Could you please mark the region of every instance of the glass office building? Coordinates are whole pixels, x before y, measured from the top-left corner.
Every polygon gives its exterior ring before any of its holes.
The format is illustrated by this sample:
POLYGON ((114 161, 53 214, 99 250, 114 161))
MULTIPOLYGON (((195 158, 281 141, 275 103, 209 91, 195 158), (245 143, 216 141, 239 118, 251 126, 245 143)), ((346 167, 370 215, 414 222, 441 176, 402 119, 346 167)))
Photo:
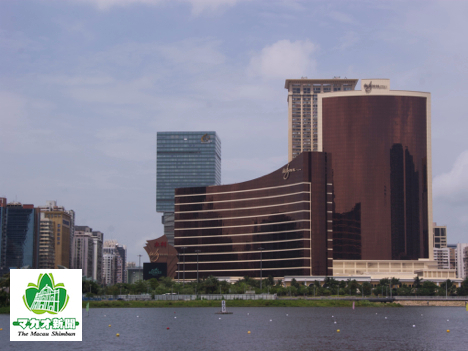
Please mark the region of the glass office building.
POLYGON ((176 189, 175 234, 175 245, 184 264, 179 264, 179 272, 188 279, 205 278, 211 275, 221 277, 263 277, 270 276, 279 279, 287 275, 300 276, 333 275, 333 235, 332 230, 333 208, 333 184, 330 155, 323 152, 305 152, 283 167, 265 176, 241 183, 217 186, 199 187, 176 189))
POLYGON ((198 132, 157 132, 157 174, 156 207, 157 212, 163 212, 164 234, 167 236, 169 244, 174 245, 174 189, 179 188, 215 185, 221 184, 221 142, 215 131, 200 131, 198 132))
POLYGON ((28 266, 32 268, 37 268, 38 252, 37 233, 39 226, 39 221, 38 210, 32 205, 24 205, 16 202, 5 205, 6 199, 2 198, 0 202, 1 235, 0 254, 0 274, 8 273, 10 268, 20 268, 24 266, 28 266))

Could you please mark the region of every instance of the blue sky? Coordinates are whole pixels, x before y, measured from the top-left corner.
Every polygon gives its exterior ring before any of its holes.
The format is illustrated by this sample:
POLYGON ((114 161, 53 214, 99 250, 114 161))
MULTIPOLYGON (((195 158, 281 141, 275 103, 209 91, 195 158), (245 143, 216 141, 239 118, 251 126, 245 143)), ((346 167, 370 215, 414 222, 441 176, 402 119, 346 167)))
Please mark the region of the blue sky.
POLYGON ((383 1, 129 0, 4 0, 0 5, 0 197, 43 206, 46 200, 57 200, 59 204, 76 211, 76 223, 104 232, 105 239, 114 239, 128 247, 128 261, 138 261, 138 253, 148 258, 143 249, 145 241, 163 235, 160 215, 155 212, 156 132, 176 130, 215 130, 222 140, 222 182, 226 184, 248 180, 273 171, 287 162, 287 106, 284 79, 305 76, 312 78, 390 78, 392 89, 432 92, 432 136, 434 221, 448 225, 449 243, 468 242, 468 151, 466 99, 468 87, 468 48, 466 44, 468 1, 383 1))

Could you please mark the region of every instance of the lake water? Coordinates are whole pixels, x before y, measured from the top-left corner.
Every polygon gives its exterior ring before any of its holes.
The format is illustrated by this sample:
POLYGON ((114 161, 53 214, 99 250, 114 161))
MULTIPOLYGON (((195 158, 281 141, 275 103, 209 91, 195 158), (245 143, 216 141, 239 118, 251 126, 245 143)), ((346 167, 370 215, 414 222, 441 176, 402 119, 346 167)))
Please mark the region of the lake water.
POLYGON ((39 351, 70 350, 219 350, 227 351, 256 350, 427 350, 468 350, 468 312, 462 307, 413 307, 391 308, 309 308, 269 307, 253 308, 231 308, 227 308, 233 315, 222 315, 214 314, 221 308, 159 308, 91 309, 89 318, 84 312, 83 342, 9 342, 9 315, 0 315, 0 350, 35 350, 39 351))

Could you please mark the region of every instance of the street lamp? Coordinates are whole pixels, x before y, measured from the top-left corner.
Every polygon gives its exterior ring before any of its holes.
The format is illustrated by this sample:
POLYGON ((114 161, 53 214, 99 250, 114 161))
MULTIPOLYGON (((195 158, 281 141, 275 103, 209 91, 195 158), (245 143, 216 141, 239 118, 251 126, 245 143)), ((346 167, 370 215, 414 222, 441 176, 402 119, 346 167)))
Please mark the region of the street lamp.
POLYGON ((185 247, 182 247, 184 253, 183 266, 183 286, 185 286, 185 250, 188 248, 184 246, 185 247))
POLYGON ((258 250, 260 250, 260 257, 261 255, 260 264, 260 288, 262 294, 262 252, 264 248, 263 247, 259 247, 258 250))
POLYGON ((198 254, 202 251, 200 250, 195 250, 195 251, 197 255, 197 285, 199 282, 199 271, 198 267, 199 269, 198 265, 199 261, 198 258, 198 254))

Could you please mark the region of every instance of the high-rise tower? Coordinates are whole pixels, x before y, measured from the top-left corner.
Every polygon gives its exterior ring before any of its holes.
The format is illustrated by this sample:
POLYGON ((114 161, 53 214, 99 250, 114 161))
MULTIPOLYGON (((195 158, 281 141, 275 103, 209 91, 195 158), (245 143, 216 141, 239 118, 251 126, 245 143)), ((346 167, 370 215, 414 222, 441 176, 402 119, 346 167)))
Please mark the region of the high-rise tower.
POLYGON ((39 254, 38 250, 39 215, 39 210, 32 205, 22 204, 18 202, 12 202, 7 204, 6 198, 0 198, 0 275, 8 273, 10 268, 20 268, 26 266, 30 268, 38 268, 38 258, 39 254))
POLYGON ((312 79, 302 78, 300 79, 287 79, 285 83, 285 87, 288 91, 288 137, 289 141, 288 146, 288 160, 290 161, 304 151, 318 151, 318 95, 334 92, 346 92, 354 90, 359 79, 342 79, 338 78, 330 79, 312 79))
POLYGON ((331 154, 334 189, 333 232, 333 260, 416 260, 420 258, 433 258, 431 143, 431 93, 390 90, 390 79, 361 79, 361 90, 354 90, 357 80, 330 79, 326 85, 324 80, 295 79, 285 81, 288 91, 290 126, 289 150, 291 159, 307 147, 309 111, 311 104, 313 125, 312 150, 331 154), (305 100, 311 98, 312 104, 305 100))
POLYGON ((178 188, 202 186, 217 185, 221 184, 221 141, 215 132, 200 131, 202 132, 157 132, 157 181, 156 204, 156 212, 164 212, 162 220, 164 225, 164 233, 168 239, 169 245, 174 245, 174 189, 178 188))

